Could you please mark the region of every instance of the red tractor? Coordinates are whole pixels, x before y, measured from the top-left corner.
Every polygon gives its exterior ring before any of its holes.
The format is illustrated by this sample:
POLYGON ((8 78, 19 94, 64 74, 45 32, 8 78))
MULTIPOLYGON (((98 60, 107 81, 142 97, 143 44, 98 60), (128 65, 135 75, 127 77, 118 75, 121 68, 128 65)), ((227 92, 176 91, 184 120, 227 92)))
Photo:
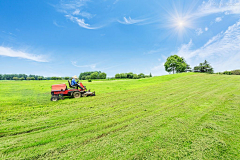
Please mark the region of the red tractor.
POLYGON ((78 86, 72 86, 70 82, 71 81, 68 81, 69 84, 69 88, 71 89, 68 89, 66 84, 62 84, 52 85, 51 96, 52 94, 51 101, 58 101, 60 99, 64 99, 64 96, 69 96, 75 98, 85 97, 90 96, 95 96, 95 91, 93 92, 87 91, 86 86, 82 86, 84 85, 81 83, 79 84, 82 88, 79 89, 78 86))

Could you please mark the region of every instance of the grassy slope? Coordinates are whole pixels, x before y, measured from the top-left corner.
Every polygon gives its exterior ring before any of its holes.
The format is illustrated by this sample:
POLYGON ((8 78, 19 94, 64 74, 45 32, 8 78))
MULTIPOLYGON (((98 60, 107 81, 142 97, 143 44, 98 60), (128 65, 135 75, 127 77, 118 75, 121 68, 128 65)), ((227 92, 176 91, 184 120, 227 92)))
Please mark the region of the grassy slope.
POLYGON ((94 82, 90 83, 84 82, 84 85, 96 91, 97 96, 77 99, 67 99, 56 102, 50 102, 50 85, 57 83, 63 83, 66 81, 32 81, 28 82, 4 81, 0 82, 1 91, 0 96, 0 159, 14 158, 23 158, 30 159, 37 158, 44 159, 48 158, 105 159, 154 159, 158 158, 213 159, 239 159, 240 157, 240 83, 240 76, 232 76, 197 74, 180 74, 164 76, 138 80, 114 81, 94 82))

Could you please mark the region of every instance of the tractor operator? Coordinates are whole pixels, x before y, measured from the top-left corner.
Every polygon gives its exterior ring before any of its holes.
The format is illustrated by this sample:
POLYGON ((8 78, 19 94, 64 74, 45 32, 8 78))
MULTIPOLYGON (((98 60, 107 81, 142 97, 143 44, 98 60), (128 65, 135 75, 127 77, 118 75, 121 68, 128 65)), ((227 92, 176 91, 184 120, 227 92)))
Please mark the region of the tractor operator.
POLYGON ((71 84, 73 86, 77 86, 82 89, 84 89, 78 84, 78 80, 76 83, 77 76, 76 75, 72 77, 71 84))

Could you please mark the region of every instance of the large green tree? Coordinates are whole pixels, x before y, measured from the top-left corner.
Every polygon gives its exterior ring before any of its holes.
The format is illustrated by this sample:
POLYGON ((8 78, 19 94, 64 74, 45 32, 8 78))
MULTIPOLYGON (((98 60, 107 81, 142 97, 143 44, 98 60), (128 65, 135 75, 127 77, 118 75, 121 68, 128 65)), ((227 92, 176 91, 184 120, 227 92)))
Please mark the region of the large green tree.
POLYGON ((164 65, 165 66, 165 70, 170 73, 171 72, 173 72, 173 74, 175 73, 179 73, 184 72, 187 66, 186 62, 185 62, 184 58, 180 57, 177 55, 173 55, 169 57, 168 56, 167 60, 164 65))

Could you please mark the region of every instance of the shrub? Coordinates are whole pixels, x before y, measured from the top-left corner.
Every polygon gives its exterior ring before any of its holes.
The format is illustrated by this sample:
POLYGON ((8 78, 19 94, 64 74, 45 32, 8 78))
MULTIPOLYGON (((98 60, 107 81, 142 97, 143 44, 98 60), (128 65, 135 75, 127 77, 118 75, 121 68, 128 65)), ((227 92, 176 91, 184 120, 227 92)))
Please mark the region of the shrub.
POLYGON ((116 74, 115 77, 117 79, 121 78, 121 75, 120 74, 116 74))
POLYGON ((150 78, 150 76, 149 75, 145 75, 145 78, 150 78))
POLYGON ((227 75, 231 75, 233 73, 230 71, 224 71, 223 74, 227 75))
POLYGON ((92 80, 90 79, 88 79, 88 82, 92 82, 92 80))
POLYGON ((16 77, 13 77, 13 80, 18 80, 20 78, 16 77))
POLYGON ((137 76, 140 78, 145 78, 145 75, 142 73, 141 73, 137 76))
POLYGON ((240 70, 234 70, 232 71, 231 71, 233 75, 240 75, 240 70))

